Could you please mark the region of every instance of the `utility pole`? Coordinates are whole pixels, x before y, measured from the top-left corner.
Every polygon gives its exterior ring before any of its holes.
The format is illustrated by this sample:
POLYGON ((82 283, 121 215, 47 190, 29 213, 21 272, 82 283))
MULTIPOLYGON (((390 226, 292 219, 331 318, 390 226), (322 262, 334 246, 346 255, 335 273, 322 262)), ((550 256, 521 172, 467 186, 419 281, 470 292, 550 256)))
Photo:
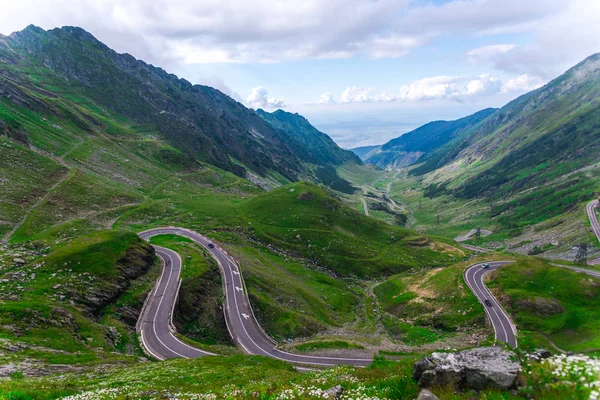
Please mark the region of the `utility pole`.
POLYGON ((477 228, 476 232, 475 233, 475 240, 477 240, 481 238, 481 228, 477 228))
POLYGON ((440 218, 439 214, 436 214, 436 224, 439 225, 440 223, 440 218))
POLYGON ((588 247, 587 243, 580 243, 578 247, 578 251, 575 258, 575 264, 580 265, 587 265, 587 251, 588 247))

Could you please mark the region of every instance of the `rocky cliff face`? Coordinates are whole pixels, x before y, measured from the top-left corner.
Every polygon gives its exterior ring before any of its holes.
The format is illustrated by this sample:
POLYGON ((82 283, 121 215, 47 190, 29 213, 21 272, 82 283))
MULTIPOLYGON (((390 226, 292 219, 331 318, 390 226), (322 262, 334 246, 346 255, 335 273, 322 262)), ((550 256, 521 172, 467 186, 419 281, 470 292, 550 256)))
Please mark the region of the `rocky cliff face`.
MULTIPOLYGON (((91 316, 98 318, 101 314, 103 309, 109 305, 114 303, 131 285, 133 281, 145 274, 154 265, 155 259, 155 253, 153 248, 145 242, 140 241, 138 245, 128 248, 124 257, 118 260, 116 268, 117 272, 116 277, 110 280, 96 280, 86 285, 80 286, 73 286, 64 290, 67 297, 79 306, 84 308, 91 316)), ((120 313, 121 319, 130 326, 135 326, 135 325, 143 304, 143 299, 139 299, 142 300, 137 305, 131 304, 127 305, 120 313)))

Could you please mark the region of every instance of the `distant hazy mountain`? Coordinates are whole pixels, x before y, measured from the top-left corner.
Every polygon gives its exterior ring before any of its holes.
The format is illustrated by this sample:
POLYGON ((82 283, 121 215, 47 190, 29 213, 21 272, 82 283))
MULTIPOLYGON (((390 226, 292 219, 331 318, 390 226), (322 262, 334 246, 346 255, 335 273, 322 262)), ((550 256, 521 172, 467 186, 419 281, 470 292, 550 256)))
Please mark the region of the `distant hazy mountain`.
POLYGON ((436 121, 428 123, 416 129, 386 143, 378 148, 371 151, 362 159, 367 163, 373 164, 385 169, 396 169, 408 166, 414 164, 424 155, 442 146, 452 140, 462 135, 493 113, 495 109, 489 108, 466 117, 453 121, 436 121))
MULTIPOLYGON (((323 134, 320 139, 322 149, 330 154, 331 158, 322 152, 311 158, 306 154, 315 154, 316 147, 304 148, 311 142, 299 140, 293 129, 305 129, 301 124, 288 124, 288 129, 276 129, 256 113, 217 90, 207 86, 195 85, 126 54, 118 54, 81 28, 65 27, 46 31, 33 25, 21 31, 0 38, 0 80, 17 84, 8 100, 26 107, 44 107, 43 103, 29 97, 23 92, 19 95, 19 85, 62 98, 66 102, 93 104, 94 109, 112 118, 122 118, 137 124, 151 127, 174 147, 183 152, 192 160, 204 161, 244 177, 248 171, 267 177, 272 171, 292 181, 304 177, 310 177, 314 168, 306 163, 314 163, 323 168, 344 161, 361 162, 352 155, 342 156, 345 152, 323 134)), ((24 142, 28 140, 25 130, 12 129, 7 133, 24 142)), ((90 121, 91 125, 102 125, 102 121, 90 121)))
POLYGON ((466 135, 457 138, 423 157, 424 163, 410 172, 422 176, 429 187, 427 192, 431 197, 443 192, 466 198, 485 196, 491 200, 501 200, 502 205, 493 208, 492 212, 507 224, 517 226, 538 222, 578 206, 580 202, 591 199, 600 186, 598 170, 600 155, 600 53, 590 57, 543 87, 522 96, 496 111, 466 135))
POLYGON ((359 157, 362 161, 366 161, 366 160, 377 152, 381 147, 381 145, 375 145, 371 146, 367 146, 359 147, 351 149, 350 150, 359 157))

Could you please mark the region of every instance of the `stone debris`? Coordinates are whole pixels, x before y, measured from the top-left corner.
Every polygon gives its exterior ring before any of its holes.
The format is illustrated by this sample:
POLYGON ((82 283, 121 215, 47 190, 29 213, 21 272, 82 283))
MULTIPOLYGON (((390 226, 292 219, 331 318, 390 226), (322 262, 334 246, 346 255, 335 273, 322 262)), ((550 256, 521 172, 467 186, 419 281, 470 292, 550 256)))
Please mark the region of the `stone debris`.
POLYGON ((413 377, 421 387, 444 386, 449 385, 461 389, 468 389, 481 390, 489 388, 503 389, 507 390, 514 386, 520 367, 519 363, 511 359, 512 353, 497 347, 482 347, 455 353, 435 353, 417 362, 413 369, 413 377))
POLYGON ((335 400, 340 399, 344 391, 343 387, 339 385, 338 385, 326 390, 323 394, 323 397, 327 399, 333 399, 331 400, 337 399, 335 400))
POLYGON ((543 359, 551 358, 552 354, 549 350, 543 349, 536 349, 533 353, 529 354, 529 358, 532 360, 536 361, 540 361, 543 359))

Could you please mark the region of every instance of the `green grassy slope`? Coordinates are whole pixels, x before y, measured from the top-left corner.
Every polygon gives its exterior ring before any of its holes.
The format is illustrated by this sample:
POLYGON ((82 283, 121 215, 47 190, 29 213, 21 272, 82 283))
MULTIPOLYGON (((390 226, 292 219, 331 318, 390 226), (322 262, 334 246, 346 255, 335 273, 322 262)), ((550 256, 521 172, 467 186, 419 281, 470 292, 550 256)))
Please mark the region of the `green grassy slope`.
POLYGON ((0 147, 1 151, 0 164, 0 190, 2 194, 0 201, 0 235, 3 236, 11 231, 14 225, 18 223, 25 217, 28 210, 47 193, 52 186, 58 183, 68 175, 68 170, 59 164, 19 145, 8 139, 0 137, 0 147))
POLYGON ((7 267, 0 272, 3 282, 0 288, 0 336, 19 348, 16 352, 1 354, 4 362, 36 359, 51 364, 61 363, 72 364, 136 360, 126 355, 141 355, 133 329, 145 295, 155 281, 154 251, 134 234, 120 231, 99 231, 92 235, 82 236, 66 244, 53 247, 19 247, 2 251, 1 256, 7 267), (14 263, 15 252, 25 257, 22 262, 14 263))
POLYGON ((445 337, 452 337, 458 332, 483 332, 483 336, 479 333, 476 338, 469 339, 473 345, 485 339, 489 331, 485 329, 485 314, 481 305, 465 283, 463 275, 466 267, 478 261, 494 259, 510 259, 510 256, 490 254, 444 268, 411 271, 392 276, 374 286, 373 291, 382 310, 386 313, 384 321, 387 325, 395 325, 398 337, 407 342, 419 344, 445 337))
MULTIPOLYGON (((83 130, 92 135, 105 124, 111 127, 105 131, 112 137, 127 138, 137 145, 147 146, 152 140, 163 139, 178 151, 163 156, 175 156, 192 163, 205 162, 243 177, 249 171, 264 177, 277 174, 287 181, 296 180, 301 176, 326 177, 335 176, 335 172, 329 165, 336 157, 322 152, 323 157, 313 158, 309 161, 316 165, 316 173, 311 165, 305 165, 307 142, 298 142, 298 138, 276 129, 254 112, 217 90, 207 86, 195 85, 135 58, 128 54, 119 54, 109 48, 81 28, 67 26, 46 31, 38 27, 30 26, 6 37, 0 45, 0 63, 3 72, 0 78, 0 93, 3 98, 18 98, 14 105, 27 116, 25 121, 7 119, 0 128, 12 137, 27 141, 36 117, 29 112, 46 108, 48 98, 57 103, 52 118, 45 119, 49 132, 41 141, 56 154, 71 150, 78 141, 77 134, 70 131, 83 130), (36 100, 12 96, 23 89, 36 94, 36 100), (118 122, 132 121, 137 129, 122 129, 118 122), (70 104, 77 104, 78 109, 73 109, 70 104), (186 157, 179 157, 178 152, 182 152, 186 157)), ((346 153, 324 135, 323 145, 333 153, 344 154, 349 161, 361 162, 350 153, 346 153)))
POLYGON ((406 133, 399 137, 391 140, 380 147, 376 153, 369 156, 364 162, 372 164, 384 169, 391 168, 396 168, 413 164, 423 155, 431 152, 458 137, 462 137, 466 136, 477 127, 480 122, 484 120, 496 110, 489 108, 480 111, 472 115, 453 121, 436 121, 428 123, 410 132, 406 133))
POLYGON ((314 260, 342 276, 374 277, 384 274, 393 274, 412 267, 446 265, 457 257, 456 249, 441 244, 407 230, 401 229, 364 216, 349 208, 340 201, 314 185, 303 183, 298 183, 277 189, 249 200, 241 205, 249 234, 314 260))
MULTIPOLYGON (((385 399, 412 400, 418 396, 420 389, 411 376, 413 364, 421 356, 405 355, 398 361, 377 360, 368 368, 337 367, 325 371, 297 372, 291 365, 275 360, 262 357, 239 356, 222 358, 208 357, 191 360, 171 360, 159 363, 150 363, 87 374, 63 374, 60 379, 51 378, 24 379, 16 375, 11 379, 0 381, 0 399, 47 400, 68 396, 72 399, 96 399, 100 400, 137 398, 150 400, 171 397, 185 400, 226 398, 295 399, 322 399, 328 389, 339 385, 343 390, 340 399, 385 399)), ((564 399, 583 400, 589 398, 592 388, 582 384, 598 378, 595 372, 588 376, 584 371, 590 367, 580 363, 558 382, 552 365, 523 360, 524 371, 518 378, 529 386, 512 392, 489 389, 478 392, 479 398, 489 400, 526 399, 534 395, 536 399, 545 400, 564 399), (573 386, 574 380, 582 383, 573 386)), ((473 392, 463 392, 450 386, 432 388, 433 393, 443 400, 464 400, 473 398, 473 392)))
POLYGON ((599 55, 593 55, 545 86, 517 99, 498 110, 466 137, 459 138, 425 158, 424 163, 409 172, 422 180, 425 195, 431 198, 446 194, 465 200, 484 199, 493 205, 490 216, 506 230, 532 225, 575 210, 585 201, 591 198, 600 186, 598 175, 600 148, 599 111, 594 105, 600 96, 599 55))
POLYGON ((519 329, 523 331, 524 341, 548 346, 546 337, 550 339, 560 348, 568 351, 587 352, 600 350, 600 328, 598 312, 600 300, 599 290, 600 280, 589 276, 551 265, 540 260, 528 259, 501 269, 491 278, 490 287, 495 288, 507 310, 513 317, 519 329))
POLYGON ((358 157, 350 151, 340 149, 331 138, 314 127, 304 117, 281 110, 277 110, 271 113, 258 109, 257 114, 287 138, 292 148, 296 149, 298 156, 304 161, 313 165, 313 174, 320 182, 338 191, 346 193, 353 193, 356 189, 345 180, 339 177, 336 171, 336 167, 343 164, 361 165, 362 163, 358 157))
POLYGON ((134 398, 153 399, 168 395, 183 399, 212 398, 259 398, 263 399, 292 398, 312 399, 323 398, 323 391, 340 384, 344 387, 346 398, 379 398, 412 399, 418 394, 419 388, 410 377, 411 369, 416 357, 407 357, 403 362, 395 363, 380 361, 371 368, 359 369, 348 367, 338 367, 330 370, 300 373, 289 364, 262 357, 236 356, 232 357, 208 357, 192 360, 172 360, 82 376, 66 375, 62 380, 41 379, 7 380, 0 383, 0 393, 12 399, 46 400, 68 395, 80 394, 81 398, 105 399, 112 398, 134 398))

